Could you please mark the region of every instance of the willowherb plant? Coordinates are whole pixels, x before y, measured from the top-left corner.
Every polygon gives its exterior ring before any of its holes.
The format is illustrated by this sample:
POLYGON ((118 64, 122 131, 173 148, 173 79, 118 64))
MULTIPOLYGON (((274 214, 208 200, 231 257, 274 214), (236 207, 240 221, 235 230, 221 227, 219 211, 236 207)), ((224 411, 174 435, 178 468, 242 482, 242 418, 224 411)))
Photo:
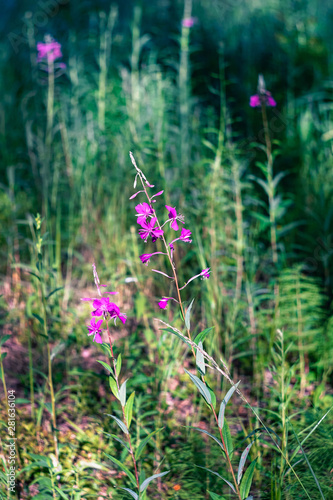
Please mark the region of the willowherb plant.
MULTIPOLYGON (((114 353, 113 342, 110 329, 110 323, 112 319, 115 325, 118 318, 124 325, 126 321, 126 315, 120 312, 118 305, 110 300, 110 297, 103 296, 102 290, 106 285, 101 285, 95 264, 93 264, 93 270, 94 280, 98 294, 98 298, 84 298, 80 300, 91 301, 94 309, 91 313, 92 318, 88 327, 88 336, 93 336, 93 342, 101 344, 105 352, 110 358, 112 366, 105 362, 100 360, 97 361, 108 371, 110 388, 112 392, 119 402, 121 407, 122 420, 115 415, 106 414, 114 420, 120 429, 125 434, 127 441, 127 445, 122 439, 116 438, 127 450, 131 456, 134 470, 134 474, 122 462, 108 454, 106 455, 109 459, 123 470, 133 485, 137 492, 130 488, 121 488, 126 491, 136 500, 140 500, 151 481, 165 475, 170 471, 155 474, 141 481, 138 468, 138 460, 144 448, 155 433, 149 435, 134 449, 131 438, 130 429, 133 413, 133 407, 135 396, 135 391, 127 398, 126 386, 128 379, 120 383, 120 377, 122 362, 122 358, 120 353, 116 359, 114 353), (108 343, 104 343, 102 339, 103 331, 107 332, 108 343), (105 331, 102 328, 104 323, 106 327, 105 331), (96 318, 100 318, 96 323, 96 318)), ((119 292, 107 292, 104 294, 115 295, 119 292)))
MULTIPOLYGON (((224 417, 226 405, 236 390, 239 383, 233 385, 224 398, 220 406, 219 414, 216 413, 216 396, 206 380, 206 368, 205 357, 213 361, 203 349, 203 341, 211 329, 207 329, 197 335, 193 343, 191 333, 190 316, 193 300, 185 311, 181 295, 181 291, 185 289, 190 282, 197 278, 206 279, 210 277, 210 268, 204 269, 190 278, 183 286, 179 286, 177 271, 174 259, 175 243, 180 242, 191 243, 191 231, 182 226, 179 237, 173 238, 168 244, 163 227, 170 223, 170 230, 179 231, 179 223, 184 224, 184 217, 178 214, 176 208, 165 205, 168 214, 166 220, 161 224, 154 206, 157 196, 161 195, 163 191, 150 195, 147 189, 154 187, 146 178, 143 172, 138 168, 134 156, 130 152, 130 158, 136 171, 134 188, 140 180, 143 189, 136 192, 130 199, 134 199, 140 192, 145 194, 147 201, 139 204, 135 207, 137 214, 137 222, 141 227, 138 234, 146 243, 150 237, 154 244, 159 238, 163 243, 166 252, 156 252, 141 254, 140 259, 146 266, 154 255, 165 255, 169 261, 172 276, 153 268, 153 271, 163 275, 174 282, 177 297, 164 296, 158 304, 161 309, 165 309, 170 300, 178 303, 187 333, 187 339, 175 328, 163 322, 168 327, 167 331, 177 335, 190 346, 195 359, 199 377, 191 373, 185 369, 191 380, 196 386, 213 415, 218 428, 220 439, 203 429, 197 427, 193 429, 208 435, 221 447, 222 453, 227 463, 229 471, 232 477, 232 483, 211 470, 206 468, 210 472, 216 475, 226 483, 240 500, 250 499, 249 494, 256 463, 256 458, 250 465, 243 477, 243 471, 246 460, 253 442, 247 446, 241 456, 238 467, 237 478, 232 464, 233 446, 230 430, 224 417)), ((224 366, 226 373, 222 373, 230 380, 228 368, 224 366)))

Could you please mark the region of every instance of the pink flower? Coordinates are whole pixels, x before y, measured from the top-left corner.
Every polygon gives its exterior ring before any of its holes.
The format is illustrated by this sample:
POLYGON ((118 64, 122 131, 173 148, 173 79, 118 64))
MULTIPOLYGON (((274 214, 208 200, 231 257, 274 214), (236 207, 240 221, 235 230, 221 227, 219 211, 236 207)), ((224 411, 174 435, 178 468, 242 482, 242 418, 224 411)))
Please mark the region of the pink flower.
POLYGON ((202 279, 208 279, 210 276, 209 271, 210 273, 210 268, 209 268, 202 270, 200 274, 202 277, 202 279))
POLYGON ((182 26, 187 28, 191 28, 197 22, 197 18, 193 17, 187 17, 189 18, 184 18, 182 21, 182 26))
POLYGON ((123 314, 121 314, 119 308, 115 303, 111 302, 109 297, 102 297, 99 299, 94 299, 93 306, 95 309, 91 314, 98 317, 107 315, 108 313, 110 316, 110 318, 116 320, 117 316, 124 324, 126 321, 126 316, 123 314))
POLYGON ((182 228, 180 238, 178 238, 182 241, 191 243, 193 241, 190 239, 191 231, 184 228, 182 228))
POLYGON ((148 203, 144 202, 145 203, 138 204, 135 208, 136 211, 138 212, 137 217, 138 217, 137 221, 140 225, 143 221, 146 221, 146 218, 149 216, 153 215, 154 213, 152 208, 148 203))
POLYGON ((183 223, 184 218, 180 215, 177 215, 177 213, 176 208, 165 205, 169 213, 168 214, 169 219, 171 222, 170 227, 176 231, 180 228, 179 227, 177 221, 178 220, 183 223))
POLYGON ((37 49, 38 53, 37 58, 37 62, 39 62, 44 59, 49 59, 47 60, 53 61, 62 57, 61 46, 61 44, 55 41, 51 41, 47 43, 43 43, 41 42, 37 43, 37 49))
POLYGON ((100 320, 96 322, 95 318, 92 318, 90 324, 90 326, 88 326, 88 330, 89 330, 88 336, 93 335, 93 341, 94 341, 100 344, 102 343, 102 339, 100 333, 101 335, 102 331, 100 328, 103 322, 103 320, 100 320))
POLYGON ((165 309, 167 306, 169 300, 171 300, 171 298, 163 298, 158 304, 160 308, 161 309, 165 309))
POLYGON ((274 107, 276 106, 276 102, 271 95, 271 93, 267 91, 265 91, 260 95, 257 94, 250 97, 250 103, 249 103, 251 107, 261 107, 262 103, 265 103, 265 105, 270 107, 274 107))
POLYGON ((143 229, 139 230, 140 236, 146 242, 149 236, 153 237, 152 238, 153 243, 154 242, 160 237, 164 234, 163 230, 158 228, 159 227, 154 227, 157 220, 155 217, 147 221, 145 220, 140 222, 140 226, 141 225, 143 229))
POLYGON ((154 252, 156 253, 147 254, 143 254, 139 256, 141 262, 147 266, 151 257, 154 255, 159 254, 166 255, 165 253, 161 252, 154 252))

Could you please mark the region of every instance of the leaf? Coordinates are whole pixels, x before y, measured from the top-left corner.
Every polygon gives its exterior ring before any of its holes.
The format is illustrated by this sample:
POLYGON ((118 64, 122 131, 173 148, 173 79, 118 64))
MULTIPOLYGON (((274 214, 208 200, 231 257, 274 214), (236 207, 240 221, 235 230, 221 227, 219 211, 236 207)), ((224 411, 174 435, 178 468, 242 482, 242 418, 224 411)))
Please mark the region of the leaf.
POLYGON ((185 369, 184 370, 190 377, 192 381, 196 386, 206 401, 208 405, 211 405, 211 395, 206 385, 196 376, 192 374, 185 369))
POLYGON ((111 390, 115 397, 119 400, 119 395, 117 385, 115 380, 110 374, 109 379, 109 383, 111 390))
POLYGON ((215 327, 210 327, 197 334, 197 335, 194 340, 194 342, 198 345, 200 341, 203 342, 207 336, 214 328, 215 327))
POLYGON ((204 357, 202 353, 199 349, 203 350, 203 345, 201 341, 198 344, 198 348, 200 348, 196 350, 196 365, 199 371, 202 375, 205 375, 205 366, 204 357))
POLYGON ((53 294, 54 294, 58 291, 64 288, 63 286, 61 287, 59 287, 50 292, 45 298, 46 298, 47 301, 53 294))
POLYGON ((1 355, 1 360, 4 360, 6 357, 8 353, 7 352, 3 352, 1 355))
POLYGON ((212 402, 211 403, 211 404, 215 410, 216 404, 216 398, 215 394, 213 390, 206 381, 206 385, 210 393, 212 402))
POLYGON ((232 387, 227 393, 222 402, 220 406, 220 409, 218 419, 218 424, 220 429, 223 429, 224 417, 225 409, 228 402, 237 388, 240 382, 240 381, 232 387))
POLYGON ((12 336, 10 335, 6 334, 8 335, 3 335, 5 336, 1 337, 0 342, 0 346, 1 346, 12 336))
POLYGON ((250 490, 254 473, 257 459, 257 457, 249 466, 246 471, 240 485, 240 492, 242 500, 244 500, 248 497, 250 490))
POLYGON ((198 427, 190 426, 189 427, 191 428, 207 435, 211 437, 221 448, 224 451, 223 445, 215 436, 211 434, 207 431, 198 427))
POLYGON ((125 434, 129 434, 127 427, 125 425, 120 419, 113 415, 107 414, 105 414, 113 418, 116 422, 120 428, 125 434))
POLYGON ((126 491, 135 499, 133 500, 138 500, 139 498, 137 493, 132 490, 128 488, 122 487, 119 488, 126 491))
POLYGON ((42 324, 40 325, 44 325, 44 321, 42 317, 35 313, 32 313, 32 315, 42 324))
POLYGON ((126 443, 120 438, 117 435, 108 433, 105 432, 106 435, 113 438, 114 439, 125 447, 130 454, 130 450, 126 443))
POLYGON ((119 377, 121 369, 122 363, 122 361, 121 352, 118 356, 116 363, 116 371, 117 377, 119 377))
POLYGON ((232 438, 229 426, 226 420, 225 419, 224 424, 222 429, 222 433, 225 445, 227 449, 228 454, 230 458, 231 459, 232 459, 233 449, 233 445, 232 438))
POLYGON ((218 495, 212 492, 208 492, 212 499, 213 500, 224 500, 224 497, 218 495))
MULTIPOLYGON (((110 367, 106 362, 99 360, 96 361, 99 362, 110 374, 112 371, 111 365, 110 367)), ((110 384, 111 389, 112 391, 112 388, 110 384)))
POLYGON ((202 466, 197 466, 196 464, 196 467, 201 468, 208 471, 209 472, 215 475, 224 481, 234 492, 236 495, 236 491, 233 485, 227 480, 214 471, 211 470, 207 468, 202 466))
POLYGON ((158 429, 149 434, 139 445, 135 453, 135 459, 138 460, 142 453, 142 452, 147 444, 153 436, 165 428, 161 428, 159 429, 158 429))
POLYGON ((156 478, 161 477, 169 473, 171 471, 166 471, 166 472, 155 474, 151 476, 144 480, 142 484, 140 486, 140 492, 142 492, 146 489, 150 482, 156 478))
POLYGON ((108 454, 104 452, 104 453, 111 461, 117 465, 124 471, 131 481, 134 486, 137 487, 137 484, 134 475, 130 472, 128 468, 115 458, 108 454))
POLYGON ((126 379, 121 386, 119 390, 119 398, 122 406, 124 407, 126 403, 126 383, 128 379, 126 379))
POLYGON ((133 410, 133 406, 135 394, 135 392, 132 392, 127 401, 125 407, 125 414, 128 427, 129 428, 130 428, 132 417, 133 410))
POLYGON ((170 333, 171 333, 179 338, 190 347, 191 347, 191 345, 183 335, 176 331, 170 328, 162 329, 162 330, 170 333))
POLYGON ((189 306, 186 311, 185 316, 185 325, 188 330, 190 330, 190 317, 191 311, 194 301, 194 299, 193 298, 189 306))
POLYGON ((56 485, 53 485, 54 489, 59 493, 60 497, 64 499, 65 500, 69 500, 69 497, 62 492, 56 485))
POLYGON ((237 481, 238 484, 240 484, 246 459, 252 446, 254 443, 254 441, 252 441, 244 450, 241 456, 238 468, 237 481))

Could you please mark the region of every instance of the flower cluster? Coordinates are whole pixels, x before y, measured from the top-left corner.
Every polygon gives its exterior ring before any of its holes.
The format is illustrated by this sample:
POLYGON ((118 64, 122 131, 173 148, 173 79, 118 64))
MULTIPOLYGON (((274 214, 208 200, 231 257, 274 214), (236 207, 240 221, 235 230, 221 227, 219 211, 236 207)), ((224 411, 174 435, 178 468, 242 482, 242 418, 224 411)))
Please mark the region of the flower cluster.
POLYGON ((264 105, 270 107, 274 107, 276 106, 276 102, 269 91, 266 90, 265 83, 264 79, 262 75, 259 75, 258 80, 258 94, 256 94, 250 97, 250 103, 249 103, 251 107, 260 107, 264 105))
MULTIPOLYGON (((101 291, 101 287, 105 287, 107 285, 101 285, 100 283, 95 264, 93 264, 93 271, 95 284, 98 292, 99 298, 83 298, 82 301, 92 301, 92 305, 94 309, 91 313, 92 318, 88 327, 88 336, 93 335, 93 341, 101 344, 103 342, 101 335, 103 331, 101 327, 104 321, 108 321, 113 318, 115 325, 118 318, 123 324, 126 322, 126 315, 120 312, 119 307, 107 297, 103 297, 101 291), (100 318, 96 323, 96 317, 100 318)), ((117 294, 117 292, 105 292, 112 295, 117 294)))
MULTIPOLYGON (((164 205, 167 212, 167 217, 162 224, 160 224, 155 210, 152 205, 156 202, 155 198, 163 193, 163 190, 151 196, 148 194, 147 187, 153 188, 142 172, 137 166, 133 155, 130 153, 131 160, 136 170, 136 175, 134 185, 135 188, 138 177, 144 187, 129 198, 134 199, 140 192, 145 194, 148 202, 141 203, 135 206, 137 222, 141 227, 139 230, 139 235, 146 243, 150 237, 153 243, 160 239, 165 247, 165 252, 157 251, 140 255, 140 261, 148 267, 151 258, 158 254, 166 256, 168 258, 172 268, 173 276, 170 276, 159 270, 154 269, 152 270, 174 281, 177 289, 179 298, 179 291, 185 288, 190 282, 199 277, 204 278, 209 278, 209 269, 205 269, 188 280, 183 287, 179 288, 177 278, 175 264, 173 260, 173 256, 175 249, 174 243, 179 241, 187 243, 191 243, 191 231, 182 226, 179 236, 172 239, 170 243, 167 243, 165 234, 163 228, 166 224, 170 223, 170 229, 176 232, 180 230, 179 223, 184 224, 184 217, 178 213, 176 208, 168 205, 164 205)), ((158 304, 161 309, 165 309, 170 299, 178 303, 180 302, 172 297, 163 297, 158 304)))
MULTIPOLYGON (((42 69, 45 69, 45 71, 48 71, 48 65, 51 61, 53 63, 58 59, 62 58, 63 55, 61 49, 61 44, 53 39, 50 35, 45 35, 45 43, 41 42, 37 42, 37 62, 42 63, 46 62, 47 64, 45 67, 41 66, 42 69)), ((66 64, 62 62, 58 62, 54 64, 55 69, 59 69, 62 70, 66 69, 66 64)))

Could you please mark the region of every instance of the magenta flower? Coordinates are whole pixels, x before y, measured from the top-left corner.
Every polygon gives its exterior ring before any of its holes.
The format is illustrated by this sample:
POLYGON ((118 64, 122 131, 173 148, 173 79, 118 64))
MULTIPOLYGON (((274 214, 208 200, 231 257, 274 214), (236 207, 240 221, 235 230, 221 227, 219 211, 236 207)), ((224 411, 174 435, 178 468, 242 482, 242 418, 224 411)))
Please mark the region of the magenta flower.
POLYGON ((148 221, 143 220, 145 221, 140 222, 140 226, 141 225, 143 229, 139 230, 140 236, 146 242, 149 236, 153 237, 152 238, 153 243, 154 242, 160 237, 164 234, 163 230, 157 227, 156 228, 154 227, 157 220, 154 216, 153 218, 152 218, 148 221))
POLYGON ((102 297, 99 299, 95 299, 93 303, 93 307, 96 309, 92 312, 92 316, 96 316, 99 317, 108 313, 112 303, 110 303, 110 301, 109 297, 102 297))
POLYGON ((171 222, 170 227, 176 231, 180 228, 179 227, 177 221, 178 220, 183 223, 183 216, 177 214, 176 208, 165 205, 169 213, 168 214, 169 219, 171 222))
POLYGON ((257 94, 250 97, 250 106, 253 107, 261 107, 262 103, 263 103, 267 106, 271 107, 275 107, 276 106, 276 102, 273 97, 272 97, 270 92, 266 91, 260 95, 257 94))
POLYGON ((126 322, 126 318, 127 319, 125 314, 121 314, 118 306, 114 303, 110 303, 110 307, 108 311, 112 320, 113 318, 116 325, 116 319, 119 318, 119 319, 123 324, 126 322))
POLYGON ((100 328, 103 322, 103 320, 100 320, 96 322, 95 318, 92 318, 90 324, 90 326, 88 326, 88 330, 89 330, 88 336, 93 335, 93 341, 94 341, 100 344, 102 343, 102 339, 100 333, 101 335, 102 331, 100 328))
POLYGON ((167 306, 169 300, 171 300, 171 298, 169 298, 165 297, 167 298, 163 298, 158 304, 160 308, 161 309, 165 309, 167 306))
POLYGON ((37 58, 37 62, 39 62, 44 59, 49 59, 47 60, 53 61, 62 57, 61 46, 61 44, 55 41, 51 41, 47 43, 43 43, 41 42, 37 43, 37 49, 38 53, 37 58))
POLYGON ((139 256, 141 262, 147 266, 151 257, 154 255, 159 254, 166 255, 165 253, 161 252, 154 252, 156 253, 147 254, 143 254, 139 256))
POLYGON ((202 279, 208 279, 210 276, 209 271, 210 273, 210 268, 209 268, 202 270, 200 274, 202 277, 202 279))
POLYGON ((154 213, 152 208, 148 203, 144 202, 145 203, 138 204, 135 208, 136 211, 138 212, 137 217, 138 217, 137 221, 140 225, 143 221, 146 221, 146 218, 149 216, 153 215, 154 213))
POLYGON ((180 238, 178 238, 182 241, 191 243, 193 241, 190 239, 191 231, 184 228, 182 228, 180 238))
POLYGON ((197 18, 193 17, 187 17, 189 18, 184 18, 182 21, 182 26, 187 28, 191 28, 197 22, 197 18))

